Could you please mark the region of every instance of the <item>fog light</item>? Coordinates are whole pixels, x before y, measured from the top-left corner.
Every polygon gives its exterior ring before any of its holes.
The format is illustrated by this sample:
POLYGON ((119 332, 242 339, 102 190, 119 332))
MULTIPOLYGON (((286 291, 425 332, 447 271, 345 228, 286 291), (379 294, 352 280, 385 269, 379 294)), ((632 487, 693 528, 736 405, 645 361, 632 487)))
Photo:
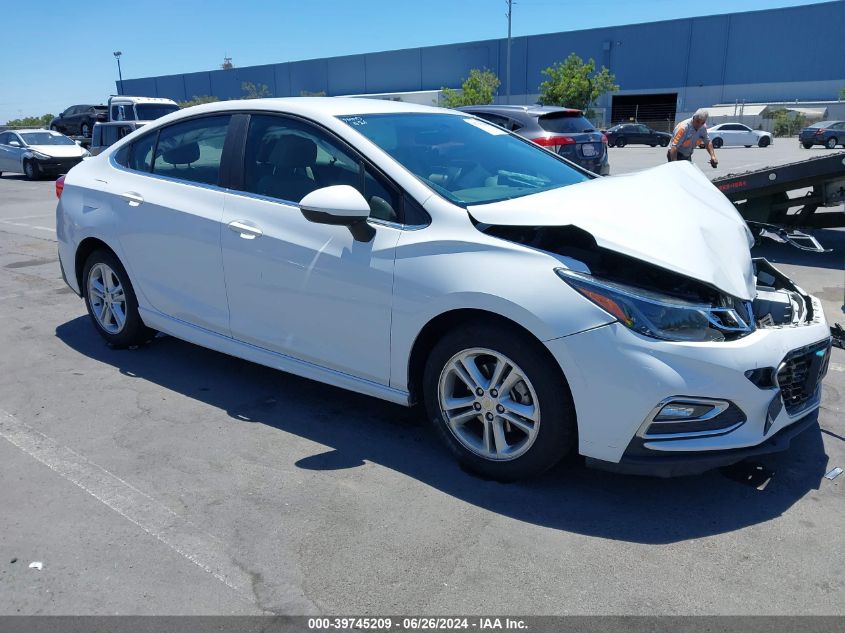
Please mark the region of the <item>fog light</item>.
POLYGON ((677 402, 673 402, 664 406, 655 417, 653 421, 677 421, 697 419, 705 416, 716 408, 714 405, 677 402))

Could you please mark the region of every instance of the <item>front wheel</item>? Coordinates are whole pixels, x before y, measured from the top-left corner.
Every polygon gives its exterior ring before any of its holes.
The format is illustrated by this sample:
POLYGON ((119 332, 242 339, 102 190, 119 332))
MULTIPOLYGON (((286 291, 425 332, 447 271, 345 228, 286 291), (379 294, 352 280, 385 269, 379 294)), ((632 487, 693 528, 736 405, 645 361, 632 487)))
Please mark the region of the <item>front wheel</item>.
POLYGON ((26 179, 31 181, 39 179, 40 174, 40 169, 34 161, 30 160, 26 160, 23 165, 23 169, 24 173, 26 179))
POLYGON ((129 278, 123 266, 114 254, 107 250, 97 250, 88 257, 83 270, 84 296, 89 315, 101 336, 112 346, 119 348, 142 344, 151 340, 156 333, 144 325, 139 314, 137 300, 129 278))
POLYGON ((669 143, 668 139, 664 139, 660 141, 660 146, 665 148, 666 147, 670 144, 669 143))
POLYGON ((618 138, 615 142, 615 146, 619 148, 621 148, 625 147, 626 143, 626 139, 624 138, 618 138))
POLYGON ((712 140, 713 147, 716 149, 722 148, 723 144, 723 140, 720 138, 716 138, 712 140))
POLYGON ((826 148, 831 149, 835 149, 838 144, 838 139, 835 137, 831 137, 826 141, 825 146, 826 148))
POLYGON ((811 149, 813 145, 812 143, 802 143, 803 148, 806 149, 811 149))
POLYGON ((540 474, 555 464, 570 451, 575 441, 576 429, 574 409, 568 387, 557 365, 540 343, 513 329, 491 324, 466 325, 447 334, 434 346, 426 364, 423 380, 423 394, 427 414, 441 439, 466 468, 485 477, 500 481, 511 481, 540 474))
POLYGON ((769 146, 771 142, 770 138, 766 136, 764 136, 759 139, 758 144, 759 148, 764 148, 769 146))

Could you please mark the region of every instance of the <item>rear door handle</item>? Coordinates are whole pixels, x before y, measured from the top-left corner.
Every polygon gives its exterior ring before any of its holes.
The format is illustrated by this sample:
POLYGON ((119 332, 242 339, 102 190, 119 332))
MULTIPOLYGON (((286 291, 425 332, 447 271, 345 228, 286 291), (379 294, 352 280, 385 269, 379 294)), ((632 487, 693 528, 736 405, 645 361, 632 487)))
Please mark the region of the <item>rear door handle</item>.
POLYGON ((258 227, 245 222, 236 220, 228 223, 229 228, 233 231, 239 234, 241 238, 251 240, 263 235, 263 231, 258 227))
POLYGON ((128 206, 136 207, 144 202, 144 198, 140 194, 133 192, 126 192, 121 194, 121 197, 130 205, 128 206))

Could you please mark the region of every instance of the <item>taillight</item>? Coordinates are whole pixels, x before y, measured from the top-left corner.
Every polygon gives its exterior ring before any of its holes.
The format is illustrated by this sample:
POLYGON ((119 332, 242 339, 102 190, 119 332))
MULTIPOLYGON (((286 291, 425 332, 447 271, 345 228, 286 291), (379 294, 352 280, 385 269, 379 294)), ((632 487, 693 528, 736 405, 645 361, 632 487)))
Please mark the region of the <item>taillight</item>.
POLYGON ((816 135, 819 135, 825 132, 827 130, 823 128, 822 129, 818 129, 816 132, 816 135))
POLYGON ((61 175, 55 182, 55 189, 57 198, 61 197, 64 187, 65 175, 61 175))
POLYGON ((603 133, 602 136, 602 143, 606 145, 608 144, 608 139, 606 135, 606 134, 603 133))
POLYGON ((549 135, 551 136, 539 137, 531 140, 542 147, 556 147, 566 145, 572 145, 577 143, 573 138, 567 136, 549 135))

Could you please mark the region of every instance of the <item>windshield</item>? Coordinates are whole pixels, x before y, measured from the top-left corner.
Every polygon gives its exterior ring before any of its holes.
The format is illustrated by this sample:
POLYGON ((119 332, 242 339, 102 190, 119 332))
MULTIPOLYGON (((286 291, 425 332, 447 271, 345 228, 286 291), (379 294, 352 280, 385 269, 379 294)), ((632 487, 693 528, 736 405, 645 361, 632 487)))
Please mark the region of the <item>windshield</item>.
POLYGON ((20 135, 27 145, 74 145, 75 143, 70 138, 58 133, 46 131, 42 132, 21 133, 20 135))
POLYGON ((522 196, 585 181, 589 178, 554 155, 493 125, 475 118, 445 114, 404 113, 384 115, 343 116, 339 118, 384 150, 427 185, 444 197, 459 204, 483 204, 522 196))
POLYGON ((179 110, 179 106, 174 104, 136 104, 135 108, 138 116, 138 120, 153 120, 179 110))

